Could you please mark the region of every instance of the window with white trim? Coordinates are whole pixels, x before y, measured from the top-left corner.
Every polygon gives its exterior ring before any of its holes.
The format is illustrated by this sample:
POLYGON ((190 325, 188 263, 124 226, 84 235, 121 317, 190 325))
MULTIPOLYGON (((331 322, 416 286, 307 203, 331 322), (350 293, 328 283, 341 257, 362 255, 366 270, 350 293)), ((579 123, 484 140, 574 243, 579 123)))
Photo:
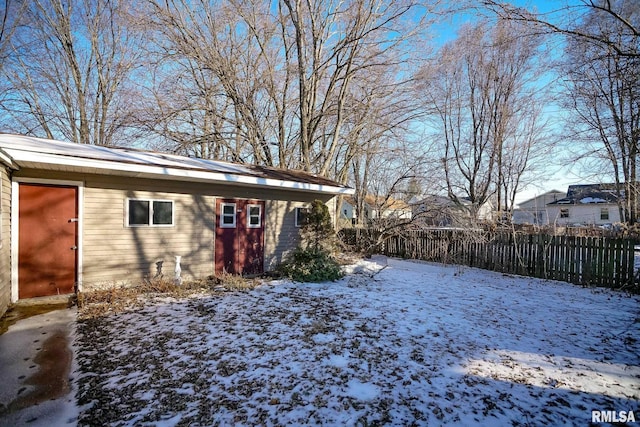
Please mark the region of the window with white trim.
POLYGON ((561 208, 560 211, 560 218, 569 218, 569 209, 567 208, 561 208))
POLYGON ((236 203, 221 203, 220 208, 220 215, 219 226, 223 228, 236 228, 236 203))
POLYGON ((306 223, 308 214, 309 214, 309 208, 297 207, 295 209, 295 227, 300 227, 306 223))
POLYGON ((136 199, 127 199, 127 226, 131 227, 148 226, 174 226, 174 202, 170 200, 136 199))
POLYGON ((601 208, 600 217, 601 220, 609 220, 609 209, 605 207, 606 208, 601 208))
POLYGON ((261 210, 261 205, 247 205, 247 228, 261 228, 261 217, 262 219, 261 210))

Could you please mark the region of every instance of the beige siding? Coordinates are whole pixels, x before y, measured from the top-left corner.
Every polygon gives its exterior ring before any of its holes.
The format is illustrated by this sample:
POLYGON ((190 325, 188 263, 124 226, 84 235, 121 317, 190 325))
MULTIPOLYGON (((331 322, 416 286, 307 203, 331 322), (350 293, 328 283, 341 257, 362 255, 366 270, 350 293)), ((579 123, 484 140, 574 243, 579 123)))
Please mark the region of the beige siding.
POLYGON ((215 197, 227 198, 256 199, 265 200, 265 270, 271 270, 282 260, 282 256, 298 244, 298 231, 295 225, 295 207, 304 206, 318 197, 327 203, 332 197, 302 192, 258 189, 246 187, 179 182, 175 181, 124 178, 102 175, 59 173, 22 170, 19 175, 35 178, 67 180, 84 182, 83 213, 83 283, 86 289, 105 283, 122 282, 134 283, 145 277, 155 277, 158 273, 158 263, 162 262, 162 272, 165 278, 174 278, 175 256, 181 256, 182 278, 205 277, 214 273, 215 197), (126 201, 130 198, 174 200, 174 227, 127 227, 126 222, 126 201))
POLYGON ((84 195, 83 231, 83 280, 86 285, 97 282, 155 277, 162 275, 168 278, 174 278, 175 256, 182 256, 181 269, 184 278, 202 277, 213 273, 212 247, 214 222, 213 213, 213 197, 200 194, 183 194, 172 192, 160 185, 143 187, 139 189, 123 188, 104 188, 106 183, 95 180, 86 180, 84 195), (174 204, 174 225, 167 227, 130 227, 126 225, 125 212, 128 198, 137 199, 159 199, 172 200, 174 204))
POLYGON ((299 230, 295 225, 295 207, 308 207, 313 200, 320 199, 328 205, 329 211, 333 214, 335 210, 335 198, 313 194, 309 194, 304 201, 292 201, 272 200, 267 202, 265 209, 267 217, 265 231, 265 271, 273 270, 278 264, 282 262, 287 253, 296 247, 300 243, 299 230))
POLYGON ((0 164, 0 316, 5 313, 10 302, 11 298, 11 285, 10 232, 11 198, 11 183, 6 169, 0 164))

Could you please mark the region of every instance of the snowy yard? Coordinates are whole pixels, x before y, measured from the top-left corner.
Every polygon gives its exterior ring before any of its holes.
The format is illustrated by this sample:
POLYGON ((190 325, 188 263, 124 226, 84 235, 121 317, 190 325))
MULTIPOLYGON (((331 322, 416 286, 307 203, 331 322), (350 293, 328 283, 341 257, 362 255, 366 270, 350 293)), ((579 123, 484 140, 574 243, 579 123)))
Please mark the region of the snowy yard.
MULTIPOLYGON (((562 283, 510 276, 476 269, 388 260, 388 266, 372 278, 365 274, 353 274, 336 283, 302 284, 278 281, 265 284, 252 291, 181 300, 163 299, 142 309, 79 323, 77 334, 80 425, 346 425, 589 425, 592 410, 634 410, 640 416, 640 299, 599 289, 593 290, 562 283)), ((360 268, 375 269, 375 264, 362 262, 360 268)))

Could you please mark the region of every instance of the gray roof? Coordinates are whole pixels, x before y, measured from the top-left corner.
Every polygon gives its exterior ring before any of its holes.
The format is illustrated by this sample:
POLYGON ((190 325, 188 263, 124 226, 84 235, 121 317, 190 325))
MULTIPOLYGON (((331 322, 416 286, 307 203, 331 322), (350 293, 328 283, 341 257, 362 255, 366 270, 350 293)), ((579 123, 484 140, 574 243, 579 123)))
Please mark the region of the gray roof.
POLYGON ((616 193, 615 195, 615 184, 585 184, 583 185, 571 185, 568 187, 567 196, 550 203, 547 205, 568 205, 591 204, 617 204, 619 199, 616 193))

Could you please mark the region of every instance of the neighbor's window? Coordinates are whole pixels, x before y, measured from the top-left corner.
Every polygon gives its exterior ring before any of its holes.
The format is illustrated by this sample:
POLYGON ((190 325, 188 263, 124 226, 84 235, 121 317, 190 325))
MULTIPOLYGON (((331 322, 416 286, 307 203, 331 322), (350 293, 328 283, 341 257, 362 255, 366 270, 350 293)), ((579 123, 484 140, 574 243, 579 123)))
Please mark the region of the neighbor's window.
POLYGON ((609 220, 609 212, 608 208, 601 208, 600 217, 601 220, 609 220))
POLYGON ((247 205, 247 228, 261 228, 261 205, 247 205))
POLYGON ((535 211, 534 214, 534 224, 542 224, 543 218, 543 213, 539 211, 535 211))
POLYGON ((172 226, 174 221, 173 214, 173 201, 163 200, 128 199, 128 226, 172 226))
POLYGON ((568 208, 564 208, 560 210, 560 218, 569 218, 569 210, 568 208))
POLYGON ((304 208, 298 207, 296 208, 295 209, 295 226, 297 227, 301 227, 306 222, 309 211, 309 208, 304 208))
POLYGON ((235 228, 236 224, 236 203, 221 203, 220 222, 220 227, 227 228, 235 228))

